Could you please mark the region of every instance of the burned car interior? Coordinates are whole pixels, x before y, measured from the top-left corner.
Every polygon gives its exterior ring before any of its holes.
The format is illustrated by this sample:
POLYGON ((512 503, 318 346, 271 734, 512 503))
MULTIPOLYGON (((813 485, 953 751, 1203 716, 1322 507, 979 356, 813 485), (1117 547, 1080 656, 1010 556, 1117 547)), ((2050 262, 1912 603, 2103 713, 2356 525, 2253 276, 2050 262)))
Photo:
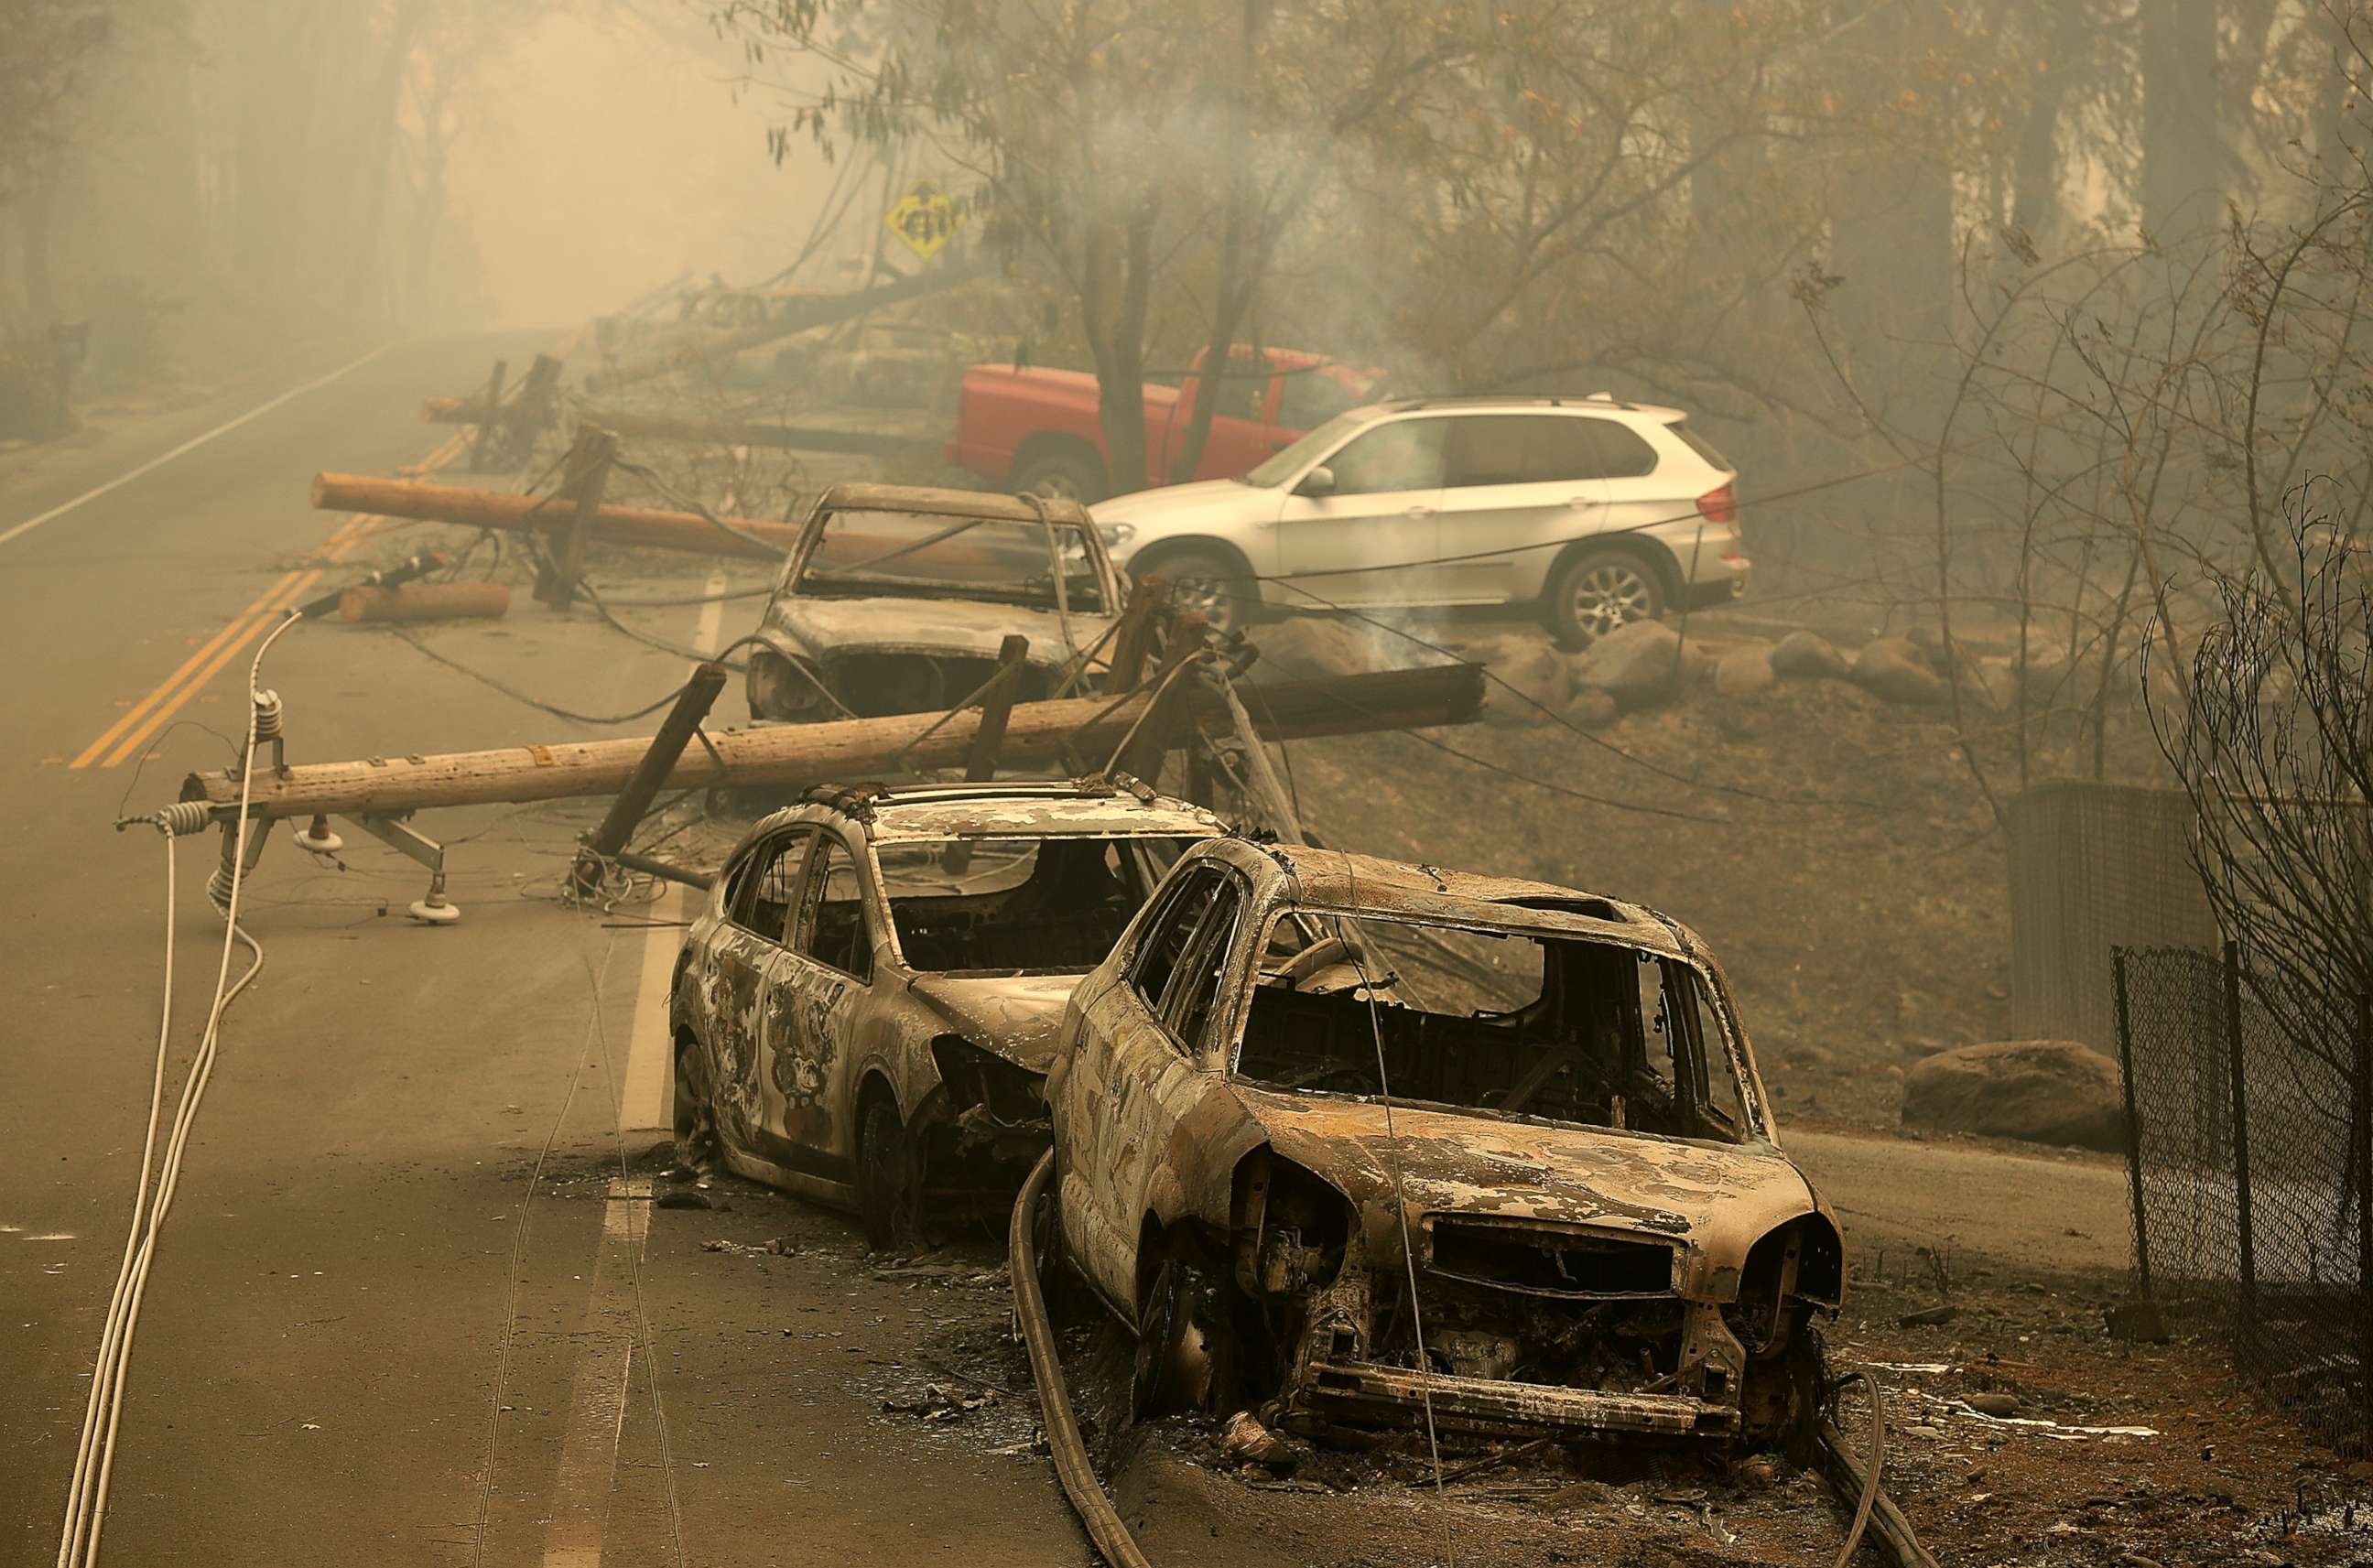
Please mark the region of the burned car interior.
POLYGON ((1023 973, 1087 972, 1107 954, 1183 844, 1175 840, 1066 837, 1037 839, 957 839, 885 843, 876 852, 902 954, 917 971, 967 976, 1023 973))
POLYGON ((1607 1129, 1737 1143, 1746 1136, 1734 1075, 1697 976, 1686 964, 1619 943, 1408 926, 1370 918, 1281 916, 1271 928, 1261 974, 1250 996, 1233 1071, 1239 1077, 1279 1089, 1397 1098, 1607 1129), (1458 1009, 1457 998, 1480 999, 1485 1005, 1458 1009))

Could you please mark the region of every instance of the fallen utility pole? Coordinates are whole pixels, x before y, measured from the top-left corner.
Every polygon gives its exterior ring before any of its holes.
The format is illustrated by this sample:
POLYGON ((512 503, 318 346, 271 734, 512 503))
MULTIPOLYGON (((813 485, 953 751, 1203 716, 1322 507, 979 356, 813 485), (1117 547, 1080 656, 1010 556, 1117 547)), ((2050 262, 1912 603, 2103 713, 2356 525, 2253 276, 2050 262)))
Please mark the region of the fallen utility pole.
POLYGON ((821 452, 905 458, 937 457, 941 443, 918 437, 818 427, 787 426, 731 421, 699 421, 619 410, 582 409, 576 415, 579 422, 607 428, 623 438, 724 446, 770 447, 821 452))
POLYGON ((709 661, 697 666, 601 825, 585 840, 571 877, 581 893, 597 891, 602 880, 602 861, 619 857, 694 734, 697 731, 727 682, 727 667, 709 661))
MULTIPOLYGON (((560 541, 578 524, 578 511, 572 498, 546 497, 326 472, 316 475, 311 497, 315 508, 514 532, 540 532, 560 541)), ((790 551, 801 531, 795 526, 740 518, 722 518, 723 528, 696 513, 603 503, 584 521, 590 536, 615 544, 776 561, 790 551)))
MULTIPOLYGON (((391 756, 259 770, 249 783, 250 816, 262 820, 328 814, 382 817, 427 808, 619 794, 653 744, 651 736, 429 755, 391 756)), ((969 710, 723 730, 676 760, 662 787, 676 790, 729 784, 854 781, 905 772, 967 765, 984 713, 969 710)), ((1477 720, 1483 707, 1483 676, 1479 665, 1446 664, 1298 681, 1244 683, 1253 696, 1246 704, 1263 738, 1277 740, 1461 724, 1477 720)), ((1107 756, 1138 722, 1154 693, 1150 688, 1120 697, 1093 696, 1013 705, 997 756, 1000 771, 1058 766, 1069 751, 1092 759, 1107 756)), ((235 817, 242 784, 235 773, 215 770, 189 774, 180 799, 205 804, 218 821, 235 817)), ((1230 731, 1234 724, 1222 693, 1182 677, 1193 696, 1184 718, 1188 730, 1230 731)))
POLYGON ((790 301, 773 321, 605 370, 586 379, 588 391, 605 391, 724 358, 795 333, 866 314, 880 307, 942 292, 993 272, 993 263, 983 259, 918 274, 871 288, 790 301))

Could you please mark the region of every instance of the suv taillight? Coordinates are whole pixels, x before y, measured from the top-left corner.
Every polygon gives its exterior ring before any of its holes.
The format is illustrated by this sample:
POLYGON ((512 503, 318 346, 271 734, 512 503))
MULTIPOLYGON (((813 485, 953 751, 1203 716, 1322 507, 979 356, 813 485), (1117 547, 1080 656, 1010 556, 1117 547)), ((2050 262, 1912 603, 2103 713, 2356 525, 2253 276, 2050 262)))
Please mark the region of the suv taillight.
POLYGON ((1725 524, 1736 524, 1736 515, 1733 487, 1725 484, 1699 497, 1696 503, 1701 515, 1708 521, 1725 524))

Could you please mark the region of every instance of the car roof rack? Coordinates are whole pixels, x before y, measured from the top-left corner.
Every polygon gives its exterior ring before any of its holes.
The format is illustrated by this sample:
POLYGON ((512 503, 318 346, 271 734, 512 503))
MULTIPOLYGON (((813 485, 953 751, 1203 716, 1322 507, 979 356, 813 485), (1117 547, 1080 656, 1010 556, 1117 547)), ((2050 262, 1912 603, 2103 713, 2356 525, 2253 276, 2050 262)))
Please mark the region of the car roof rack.
POLYGON ((1410 412, 1432 408, 1474 407, 1493 405, 1560 408, 1584 404, 1596 409, 1636 411, 1639 406, 1602 390, 1587 393, 1476 393, 1420 394, 1386 400, 1378 406, 1396 412, 1410 412))

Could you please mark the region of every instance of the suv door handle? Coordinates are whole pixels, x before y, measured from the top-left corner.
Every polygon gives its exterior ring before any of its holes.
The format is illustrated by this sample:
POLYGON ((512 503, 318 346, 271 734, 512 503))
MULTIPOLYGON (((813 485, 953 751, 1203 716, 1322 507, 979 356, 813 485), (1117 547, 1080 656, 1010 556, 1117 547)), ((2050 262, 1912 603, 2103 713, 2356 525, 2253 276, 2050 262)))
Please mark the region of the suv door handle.
POLYGON ((1587 496, 1577 496, 1568 499, 1567 506, 1572 509, 1589 509, 1602 504, 1598 497, 1587 496))
POLYGON ((1405 509, 1403 515, 1410 519, 1418 519, 1434 515, 1435 508, 1420 505, 1414 505, 1405 509))

